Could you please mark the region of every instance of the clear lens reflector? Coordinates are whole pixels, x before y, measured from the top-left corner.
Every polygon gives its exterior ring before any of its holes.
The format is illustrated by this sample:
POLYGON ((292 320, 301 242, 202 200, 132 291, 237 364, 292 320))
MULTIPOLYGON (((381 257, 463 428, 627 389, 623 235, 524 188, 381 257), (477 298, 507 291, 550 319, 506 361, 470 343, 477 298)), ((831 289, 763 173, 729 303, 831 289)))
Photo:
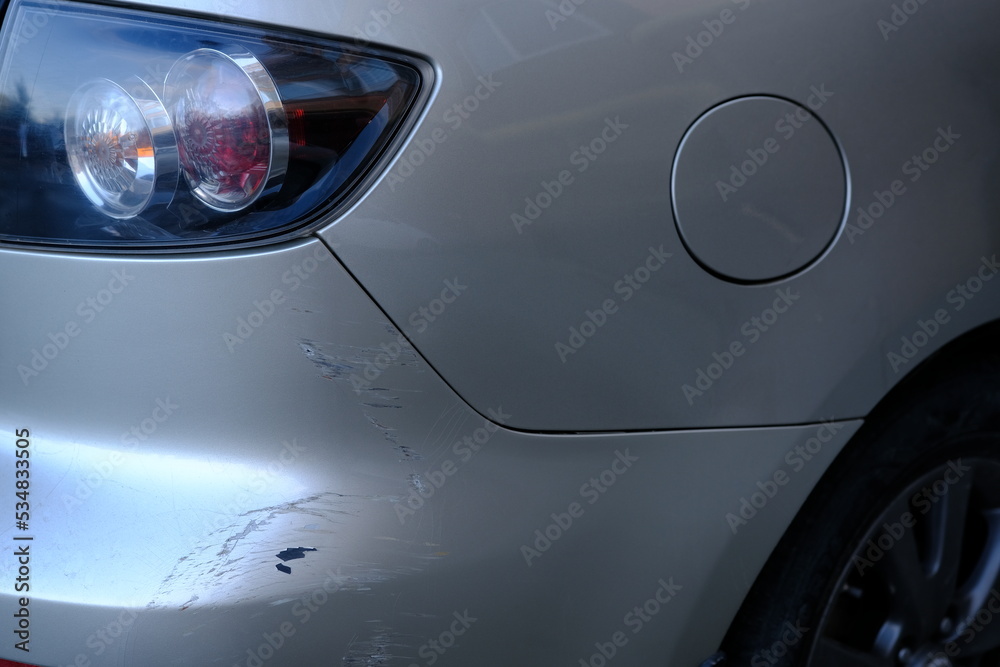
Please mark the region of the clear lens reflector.
POLYGON ((137 77, 131 77, 124 87, 105 79, 93 81, 80 87, 70 100, 65 120, 65 141, 70 167, 82 191, 97 208, 110 217, 122 219, 134 217, 153 204, 170 202, 178 180, 178 151, 170 120, 163 106, 152 89, 137 77))
POLYGON ((182 57, 169 71, 165 84, 165 97, 179 140, 180 161, 184 176, 196 197, 215 210, 233 212, 247 207, 265 192, 280 187, 287 165, 289 149, 286 117, 276 86, 264 66, 249 52, 230 47, 223 50, 198 49, 182 57))

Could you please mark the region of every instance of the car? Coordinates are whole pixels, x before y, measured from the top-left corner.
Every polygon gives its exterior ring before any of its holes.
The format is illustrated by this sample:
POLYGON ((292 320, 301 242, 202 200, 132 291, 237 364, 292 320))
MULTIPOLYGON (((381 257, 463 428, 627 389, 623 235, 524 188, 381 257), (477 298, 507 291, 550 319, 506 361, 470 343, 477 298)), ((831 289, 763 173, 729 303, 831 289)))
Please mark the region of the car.
POLYGON ((0 35, 0 303, 0 425, 5 505, 0 665, 294 667, 328 665, 810 666, 986 667, 1000 662, 1000 278, 997 4, 933 0, 620 0, 361 0, 352 3, 161 0, 8 0, 0 35))

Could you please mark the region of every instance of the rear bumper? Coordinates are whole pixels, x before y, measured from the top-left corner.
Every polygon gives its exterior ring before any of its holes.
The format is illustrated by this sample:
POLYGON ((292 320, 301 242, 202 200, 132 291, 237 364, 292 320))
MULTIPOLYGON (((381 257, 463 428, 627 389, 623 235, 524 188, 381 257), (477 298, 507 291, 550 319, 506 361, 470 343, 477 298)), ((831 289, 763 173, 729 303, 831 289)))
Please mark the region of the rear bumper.
POLYGON ((30 544, 29 590, 15 591, 20 566, 12 548, 0 563, 2 616, 7 617, 0 657, 46 665, 292 665, 334 662, 387 665, 520 664, 573 663, 613 649, 616 665, 693 665, 716 649, 747 588, 807 494, 859 423, 725 430, 543 436, 506 429, 502 404, 481 416, 461 400, 407 342, 320 242, 309 240, 258 252, 143 259, 0 251, 0 284, 24 286, 0 292, 3 311, 13 316, 1 334, 3 464, 10 505, 5 542, 30 544), (17 432, 26 430, 30 451, 30 517, 23 531, 14 526, 17 432), (13 648, 20 596, 29 599, 30 654, 13 648))

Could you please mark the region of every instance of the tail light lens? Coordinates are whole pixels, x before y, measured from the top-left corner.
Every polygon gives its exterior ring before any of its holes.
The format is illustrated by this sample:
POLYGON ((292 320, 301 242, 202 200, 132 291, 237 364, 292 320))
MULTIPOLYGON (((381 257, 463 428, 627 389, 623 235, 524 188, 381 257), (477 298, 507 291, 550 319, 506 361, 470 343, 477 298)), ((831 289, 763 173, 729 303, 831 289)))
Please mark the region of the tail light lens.
POLYGON ((184 56, 170 70, 166 79, 167 106, 173 119, 180 146, 180 162, 187 183, 196 197, 210 208, 224 212, 242 211, 268 190, 277 191, 282 184, 289 156, 287 120, 276 85, 265 68, 252 53, 232 47, 225 50, 199 49, 184 56))
POLYGON ((247 242, 283 237, 329 216, 348 203, 394 145, 418 101, 430 67, 412 58, 326 39, 193 18, 56 0, 13 0, 0 37, 0 158, 5 178, 0 180, 0 240, 113 249, 164 248, 247 242))
POLYGON ((69 100, 64 131, 67 160, 80 189, 94 207, 111 218, 128 219, 140 215, 156 203, 169 203, 175 193, 177 182, 177 155, 176 142, 169 116, 153 90, 138 77, 133 77, 125 88, 107 79, 91 81, 80 87, 69 100))

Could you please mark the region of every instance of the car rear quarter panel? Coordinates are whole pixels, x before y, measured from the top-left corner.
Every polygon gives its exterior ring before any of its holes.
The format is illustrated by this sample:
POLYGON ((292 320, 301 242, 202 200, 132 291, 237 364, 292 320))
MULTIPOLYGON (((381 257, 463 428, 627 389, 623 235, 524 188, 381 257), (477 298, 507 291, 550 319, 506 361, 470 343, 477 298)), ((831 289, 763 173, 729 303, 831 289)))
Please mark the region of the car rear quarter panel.
MULTIPOLYGON (((953 290, 975 278, 998 250, 998 67, 994 42, 1000 6, 935 0, 924 2, 725 0, 710 2, 589 2, 373 0, 361 3, 247 3, 232 11, 244 17, 408 49, 428 57, 437 70, 436 93, 401 154, 363 200, 321 232, 347 267, 455 390, 481 413, 497 403, 511 407, 517 428, 543 431, 671 428, 791 423, 864 415, 909 370, 935 349, 977 324, 997 318, 998 281, 987 282, 971 300, 953 290), (828 92, 815 112, 838 142, 849 172, 845 224, 820 262, 776 284, 738 285, 711 276, 685 251, 674 223, 670 197, 671 167, 684 131, 707 109, 734 97, 767 93, 805 104, 817 89, 828 92), (629 294, 620 284, 656 250, 671 255, 640 290, 629 294), (611 299, 615 310, 581 347, 565 352, 572 332, 611 299), (779 289, 795 297, 794 305, 766 330, 753 323, 774 303, 779 289), (904 343, 940 310, 948 319, 910 356, 904 343), (529 205, 564 173, 572 176, 532 221, 526 217, 529 205), (954 138, 928 169, 912 163, 943 134, 954 138), (594 160, 579 152, 612 125, 614 138, 594 160), (897 180, 903 191, 870 224, 860 210, 875 211, 897 180), (710 367, 736 342, 745 350, 728 369, 710 367), (449 284, 461 286, 452 304, 435 303, 449 284)), ((205 10, 201 3, 165 2, 165 6, 205 10)))

